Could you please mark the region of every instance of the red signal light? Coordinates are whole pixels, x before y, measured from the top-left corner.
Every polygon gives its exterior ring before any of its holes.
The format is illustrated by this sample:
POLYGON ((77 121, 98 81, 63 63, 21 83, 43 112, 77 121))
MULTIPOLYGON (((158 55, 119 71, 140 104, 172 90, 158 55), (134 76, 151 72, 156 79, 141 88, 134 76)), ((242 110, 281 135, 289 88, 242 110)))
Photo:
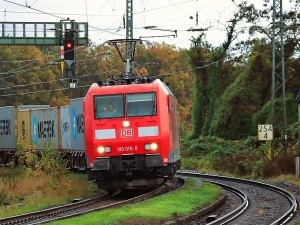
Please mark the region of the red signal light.
POLYGON ((75 54, 74 49, 75 45, 74 38, 74 34, 71 32, 65 32, 64 43, 64 59, 67 60, 75 60, 75 54))
POLYGON ((64 43, 64 59, 67 60, 74 60, 75 55, 74 54, 74 40, 65 40, 64 43))
POLYGON ((71 41, 65 43, 65 47, 68 49, 71 49, 72 47, 73 46, 71 41))

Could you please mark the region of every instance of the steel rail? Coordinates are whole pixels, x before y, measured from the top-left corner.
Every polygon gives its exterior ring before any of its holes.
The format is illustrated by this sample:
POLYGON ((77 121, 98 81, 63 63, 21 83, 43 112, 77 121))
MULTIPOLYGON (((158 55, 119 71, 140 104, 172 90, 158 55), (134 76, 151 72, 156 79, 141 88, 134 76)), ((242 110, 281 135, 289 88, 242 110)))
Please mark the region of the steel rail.
POLYGON ((38 219, 46 216, 53 215, 70 210, 79 208, 106 199, 105 195, 102 197, 98 197, 81 201, 80 202, 72 203, 64 205, 38 211, 23 214, 4 218, 0 219, 0 224, 3 225, 23 223, 30 220, 34 219, 38 219))
POLYGON ((287 199, 290 203, 290 207, 286 212, 273 222, 270 224, 272 225, 287 224, 295 214, 298 206, 297 201, 294 195, 288 191, 279 187, 269 184, 257 181, 241 179, 241 178, 228 177, 209 174, 202 174, 197 171, 190 171, 186 170, 186 171, 181 170, 176 172, 178 175, 193 176, 210 179, 214 178, 215 179, 222 179, 231 181, 235 181, 241 183, 246 183, 261 187, 267 189, 271 190, 281 195, 287 199))
POLYGON ((208 182, 213 183, 217 185, 221 186, 225 189, 229 190, 229 191, 234 193, 238 196, 239 196, 242 201, 242 204, 238 207, 229 213, 207 224, 207 225, 211 225, 222 224, 226 222, 230 221, 234 219, 243 213, 249 206, 249 200, 247 195, 242 191, 238 189, 228 185, 223 184, 218 182, 214 182, 206 180, 208 182))
MULTIPOLYGON (((15 216, 0 219, 0 224, 2 225, 25 224, 29 222, 31 224, 39 224, 49 222, 55 220, 67 218, 80 215, 91 212, 105 209, 119 207, 124 205, 141 201, 145 200, 157 195, 162 192, 166 190, 166 184, 156 189, 147 193, 130 199, 99 207, 95 207, 91 209, 84 209, 85 207, 96 203, 104 200, 108 200, 109 196, 108 195, 78 202, 65 205, 47 209, 15 216), (82 209, 82 211, 74 213, 72 210, 76 210, 78 209, 82 209), (55 216, 62 213, 67 213, 67 215, 61 216, 55 216), (35 221, 32 220, 37 220, 35 221)), ((182 180, 179 181, 183 182, 182 180)))
MULTIPOLYGON (((155 190, 150 192, 133 198, 115 203, 103 206, 92 208, 94 209, 85 210, 81 212, 77 213, 70 214, 63 216, 55 218, 56 219, 54 220, 59 220, 77 216, 84 214, 106 209, 115 208, 123 206, 127 204, 130 204, 146 200, 152 197, 157 195, 162 192, 166 189, 166 186, 164 185, 155 190)), ((53 221, 54 219, 46 219, 39 223, 34 223, 36 224, 47 223, 53 221)))
MULTIPOLYGON (((212 181, 207 180, 207 182, 213 183, 219 186, 221 186, 225 189, 233 193, 238 196, 241 200, 241 204, 235 209, 233 210, 229 213, 211 222, 207 223, 207 225, 211 225, 222 224, 226 222, 230 221, 234 219, 244 212, 249 206, 249 200, 247 195, 242 191, 229 185, 223 184, 218 182, 212 181)), ((224 197, 207 207, 201 209, 194 213, 187 216, 182 217, 175 220, 167 221, 163 224, 165 225, 169 225, 182 224, 187 223, 193 221, 197 218, 202 216, 210 212, 224 203, 226 198, 224 197)), ((190 174, 184 174, 178 171, 177 170, 177 175, 183 176, 181 178, 191 177, 190 174)), ((195 177, 193 173, 192 176, 194 176, 195 177)))

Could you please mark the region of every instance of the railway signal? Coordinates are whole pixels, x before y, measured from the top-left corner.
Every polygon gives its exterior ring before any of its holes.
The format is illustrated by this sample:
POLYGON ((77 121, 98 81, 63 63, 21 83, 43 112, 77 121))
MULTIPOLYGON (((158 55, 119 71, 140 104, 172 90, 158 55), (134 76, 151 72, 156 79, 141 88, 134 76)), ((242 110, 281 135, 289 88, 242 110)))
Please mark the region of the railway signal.
POLYGON ((74 32, 72 31, 66 31, 64 36, 63 45, 63 53, 64 51, 63 57, 62 57, 67 65, 67 67, 65 71, 65 76, 70 79, 70 88, 74 88, 76 87, 76 83, 72 81, 75 76, 74 66, 75 62, 75 49, 74 32))
POLYGON ((74 61, 75 60, 75 56, 74 45, 75 44, 74 40, 74 36, 73 32, 67 32, 65 33, 64 44, 64 59, 66 60, 70 60, 74 61))

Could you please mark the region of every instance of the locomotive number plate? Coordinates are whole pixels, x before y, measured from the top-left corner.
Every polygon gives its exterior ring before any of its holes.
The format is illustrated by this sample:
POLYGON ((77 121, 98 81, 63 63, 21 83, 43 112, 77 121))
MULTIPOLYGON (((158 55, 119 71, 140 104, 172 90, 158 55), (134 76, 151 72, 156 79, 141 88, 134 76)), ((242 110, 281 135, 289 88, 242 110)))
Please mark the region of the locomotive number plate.
POLYGON ((123 147, 117 147, 117 151, 121 152, 136 151, 138 150, 138 146, 125 146, 123 147))

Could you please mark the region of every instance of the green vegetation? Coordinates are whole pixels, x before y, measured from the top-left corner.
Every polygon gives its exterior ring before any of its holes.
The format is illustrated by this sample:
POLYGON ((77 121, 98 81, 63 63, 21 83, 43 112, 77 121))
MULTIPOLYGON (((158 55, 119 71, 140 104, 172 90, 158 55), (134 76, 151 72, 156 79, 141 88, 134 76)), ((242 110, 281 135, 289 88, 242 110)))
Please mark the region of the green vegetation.
POLYGON ((96 224, 98 225, 103 224, 161 224, 162 221, 175 219, 184 215, 190 214, 201 208, 207 206, 221 197, 223 194, 220 188, 215 185, 208 183, 203 183, 203 186, 199 185, 192 179, 188 179, 188 184, 183 188, 169 193, 162 196, 159 196, 146 201, 133 204, 115 209, 110 209, 85 215, 77 218, 68 219, 51 223, 52 224, 87 224, 87 220, 89 225, 96 224))
POLYGON ((28 212, 40 210, 48 207, 72 202, 73 198, 88 198, 94 196, 98 193, 97 187, 88 182, 85 175, 81 174, 69 174, 63 175, 60 179, 60 185, 55 185, 51 182, 52 178, 50 175, 47 175, 32 177, 27 176, 25 171, 20 169, 11 169, 0 168, 0 218, 21 214, 28 212))
MULTIPOLYGON (((36 160, 36 151, 33 145, 27 149, 19 143, 16 155, 18 168, 0 168, 0 204, 1 206, 0 217, 5 217, 43 209, 47 207, 71 202, 75 198, 87 198, 95 195, 99 192, 96 186, 88 182, 84 174, 79 175, 69 174, 65 168, 66 162, 53 149, 50 145, 42 151, 40 160, 36 160)), ((91 224, 99 224, 99 218, 104 218, 103 224, 119 223, 122 224, 129 224, 133 221, 149 221, 159 224, 160 221, 173 219, 185 215, 189 214, 200 208, 207 206, 222 196, 221 190, 214 185, 205 182, 202 186, 196 183, 194 179, 189 179, 187 184, 181 189, 153 199, 117 209, 107 210, 103 212, 87 215, 91 224)), ((85 224, 86 216, 73 219, 70 224, 78 223, 85 224)), ((63 224, 69 223, 67 219, 63 224)))
MULTIPOLYGON (((65 162, 49 145, 42 153, 42 158, 38 161, 34 160, 36 152, 34 146, 26 150, 20 144, 17 153, 19 168, 0 168, 0 200, 1 206, 0 217, 4 217, 42 209, 54 205, 70 202, 75 198, 85 198, 98 194, 97 187, 88 182, 85 175, 71 175, 65 168, 65 162)), ((283 170, 293 170, 293 157, 297 148, 295 139, 289 146, 288 158, 283 159, 278 154, 276 160, 271 161, 270 148, 270 142, 258 142, 256 137, 233 141, 211 136, 201 136, 197 139, 182 141, 182 169, 189 169, 212 173, 226 174, 249 178, 268 178, 280 175, 283 170), (290 166, 285 166, 286 160, 290 160, 290 166)), ((210 184, 206 184, 198 188, 194 180, 189 180, 188 185, 181 190, 143 202, 113 210, 108 210, 69 220, 52 223, 56 224, 84 224, 88 217, 90 224, 99 224, 99 218, 104 218, 100 224, 127 224, 151 221, 158 224, 162 221, 169 220, 188 214, 216 200, 220 195, 219 189, 210 184), (183 203, 180 199, 184 199, 183 203)), ((287 180, 299 185, 299 181, 292 176, 282 175, 270 181, 275 182, 287 180)), ((297 126, 290 128, 291 133, 296 132, 297 126)))
POLYGON ((42 158, 40 160, 36 160, 36 151, 34 146, 26 150, 23 146, 18 144, 18 148, 16 154, 18 167, 14 168, 0 168, 0 217, 5 217, 43 209, 52 205, 55 205, 69 203, 75 198, 86 198, 94 196, 98 193, 97 187, 88 182, 85 174, 70 174, 65 168, 66 162, 49 146, 41 153, 42 158))
MULTIPOLYGON (((188 138, 196 139, 200 136, 216 136, 226 139, 237 140, 247 137, 257 135, 257 124, 272 124, 271 102, 272 86, 272 41, 271 28, 261 24, 267 17, 271 19, 273 10, 271 4, 266 4, 261 8, 245 1, 239 4, 239 10, 232 14, 232 23, 226 28, 227 34, 222 44, 218 46, 212 46, 204 33, 193 39, 189 53, 191 67, 195 68, 193 85, 194 101, 192 113, 192 131, 188 138), (249 23, 254 24, 241 32, 238 27, 243 23, 249 23), (246 40, 236 41, 241 33, 248 34, 246 40), (264 35, 255 35, 259 33, 264 35)), ((286 122, 289 127, 297 122, 297 105, 294 101, 293 89, 298 89, 300 80, 299 67, 299 54, 300 50, 297 38, 285 32, 284 37, 285 85, 286 93, 286 122)), ((286 31, 293 30, 294 16, 299 10, 300 5, 298 1, 291 0, 291 7, 284 12, 285 27, 286 31)), ((277 126, 283 119, 283 109, 281 88, 276 93, 277 99, 274 119, 277 126)), ((282 133, 283 127, 282 122, 275 130, 275 137, 282 140, 285 134, 282 133)), ((280 146, 276 144, 276 153, 282 154, 280 146)), ((276 73, 281 74, 279 67, 276 73)), ((295 32, 299 35, 299 29, 295 32)), ((275 60, 279 63, 279 57, 275 60)))
MULTIPOLYGON (((139 75, 161 76, 178 99, 178 107, 180 114, 183 156, 182 161, 182 169, 195 169, 202 172, 227 173, 237 176, 256 178, 271 178, 279 176, 283 179, 294 173, 294 158, 300 154, 297 109, 297 105, 294 101, 293 90, 299 88, 300 79, 299 42, 299 29, 300 17, 295 16, 300 10, 299 0, 290 0, 291 7, 285 10, 283 17, 285 26, 284 39, 285 80, 287 123, 287 141, 286 149, 283 143, 284 137, 282 123, 274 130, 274 158, 271 160, 271 143, 257 141, 257 125, 271 123, 272 65, 272 29, 268 24, 273 12, 272 5, 268 0, 254 5, 245 1, 238 4, 238 9, 224 28, 227 33, 221 46, 212 46, 206 38, 205 33, 192 37, 190 49, 178 49, 174 46, 156 43, 150 48, 144 45, 138 45, 135 61, 135 73, 139 75), (252 25, 245 27, 241 25, 245 22, 252 25)), ((33 46, 0 46, 0 71, 4 76, 0 81, 1 91, 0 106, 30 104, 49 104, 55 106, 67 105, 70 99, 84 96, 90 84, 100 80, 104 81, 107 76, 117 76, 124 71, 124 65, 116 51, 109 46, 99 46, 92 42, 91 45, 76 49, 76 73, 80 81, 80 86, 86 86, 75 91, 63 89, 68 85, 68 80, 62 81, 59 67, 53 61, 60 62, 55 55, 59 53, 59 47, 37 48, 33 46), (36 90, 46 90, 43 92, 36 92, 36 90), (9 73, 15 71, 14 75, 9 73)), ((35 161, 35 148, 19 151, 19 164, 27 167, 7 172, 0 179, 0 203, 16 204, 23 195, 9 195, 7 191, 17 186, 21 177, 26 175, 32 179, 46 174, 50 180, 47 187, 51 189, 57 189, 67 181, 63 161, 50 149, 44 153, 53 159, 39 162, 35 161), (59 168, 52 172, 53 167, 59 168)), ((275 110, 275 121, 282 122, 282 99, 279 98, 275 110)))
MULTIPOLYGON (((271 142, 267 141, 263 142, 257 140, 257 137, 250 137, 240 140, 227 140, 222 138, 207 136, 201 136, 197 139, 187 140, 182 141, 183 156, 182 163, 182 167, 186 169, 191 169, 198 170, 202 172, 209 171, 213 171, 216 173, 231 173, 233 176, 257 178, 267 178, 279 176, 282 174, 293 174, 295 169, 294 166, 294 160, 298 152, 298 145, 297 140, 293 139, 289 142, 286 155, 280 154, 275 154, 275 159, 271 160, 271 142)), ((297 128, 296 126, 290 129, 290 132, 296 132, 297 128)))

